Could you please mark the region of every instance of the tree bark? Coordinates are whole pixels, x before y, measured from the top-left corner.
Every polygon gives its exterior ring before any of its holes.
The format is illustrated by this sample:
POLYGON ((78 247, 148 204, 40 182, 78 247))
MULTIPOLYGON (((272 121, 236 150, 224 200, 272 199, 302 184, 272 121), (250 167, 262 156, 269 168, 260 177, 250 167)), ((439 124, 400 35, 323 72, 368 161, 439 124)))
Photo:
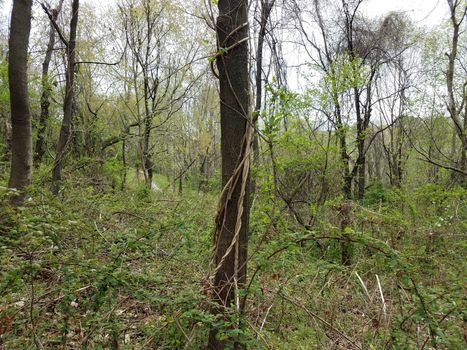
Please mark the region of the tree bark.
POLYGON ((122 153, 122 172, 121 187, 121 191, 124 191, 126 185, 127 173, 127 169, 126 150, 126 141, 124 138, 122 141, 121 151, 122 153))
MULTIPOLYGON (((46 52, 42 66, 42 75, 41 79, 42 89, 40 104, 41 106, 41 111, 38 123, 37 137, 35 145, 34 162, 37 165, 41 163, 45 152, 45 140, 48 120, 50 114, 49 112, 51 88, 49 78, 49 68, 55 43, 56 33, 52 22, 50 22, 49 37, 46 52)), ((58 16, 61 11, 64 0, 61 0, 56 10, 52 10, 52 16, 53 22, 57 20, 58 16)))
POLYGON ((7 116, 4 117, 5 121, 4 125, 1 131, 5 134, 4 135, 5 144, 2 156, 2 161, 6 162, 4 163, 10 162, 11 150, 12 133, 11 120, 12 119, 7 116))
MULTIPOLYGON (((144 98, 145 107, 144 126, 143 149, 143 160, 142 164, 147 185, 151 190, 153 179, 153 168, 152 155, 150 143, 150 138, 151 134, 153 113, 150 109, 149 104, 150 95, 149 88, 149 83, 146 70, 148 65, 148 57, 146 57, 146 68, 143 68, 144 82, 144 92, 145 100, 144 98)), ((149 55, 149 50, 147 50, 147 55, 149 55)))
POLYGON ((31 14, 32 0, 14 0, 12 10, 9 43, 8 75, 9 80, 12 132, 11 149, 12 153, 9 183, 9 188, 14 188, 20 191, 20 194, 12 199, 12 203, 16 205, 21 204, 24 200, 26 196, 26 190, 31 181, 32 167, 32 133, 31 116, 29 104, 27 73, 28 46, 31 27, 31 14))
POLYGON ((342 191, 345 199, 349 201, 352 197, 352 176, 350 173, 350 157, 348 154, 347 149, 346 132, 342 129, 346 128, 343 126, 338 127, 338 135, 340 151, 340 156, 342 164, 343 170, 343 186, 342 191))
MULTIPOLYGON (((256 86, 255 109, 253 116, 253 122, 255 127, 257 127, 257 122, 261 113, 262 99, 262 75, 263 53, 264 41, 266 34, 266 28, 270 14, 276 0, 261 0, 261 11, 260 28, 258 36, 258 44, 256 54, 256 67, 255 82, 256 86)), ((256 166, 259 159, 259 140, 258 133, 255 132, 252 145, 253 151, 253 162, 256 166)), ((253 197, 256 190, 256 181, 253 176, 251 184, 251 196, 253 197)))
POLYGON ((452 28, 451 49, 447 55, 448 57, 448 64, 446 74, 446 80, 448 96, 447 106, 449 114, 454 124, 454 128, 461 142, 461 154, 459 164, 458 166, 461 172, 454 175, 454 178, 459 179, 459 183, 467 185, 467 176, 464 175, 467 170, 467 116, 464 112, 463 122, 461 119, 462 109, 462 103, 463 102, 466 109, 467 107, 464 103, 467 103, 466 90, 467 81, 464 82, 462 101, 457 103, 455 95, 454 80, 456 66, 456 62, 458 54, 459 38, 461 34, 460 28, 462 21, 467 17, 467 11, 466 7, 461 0, 448 0, 452 28), (461 14, 460 19, 459 16, 459 11, 461 14))
POLYGON ((52 191, 58 195, 61 178, 61 174, 70 139, 71 132, 71 128, 73 121, 74 80, 75 76, 76 48, 76 42, 78 21, 79 9, 79 0, 73 0, 72 5, 72 15, 70 25, 70 37, 66 44, 67 69, 66 74, 65 96, 63 110, 63 119, 61 127, 59 140, 57 148, 57 152, 52 173, 52 191))
MULTIPOLYGON (((252 131, 249 102, 248 45, 247 41, 248 33, 248 17, 247 12, 248 4, 247 0, 218 0, 219 15, 216 27, 219 53, 217 59, 220 87, 222 182, 224 188, 220 203, 220 208, 216 222, 217 227, 214 239, 214 254, 212 264, 214 268, 213 299, 219 306, 215 312, 227 319, 226 308, 235 305, 238 314, 243 309, 243 305, 239 305, 238 291, 245 284, 247 267, 248 222, 249 208, 248 172, 249 168, 249 153, 252 131)), ((223 340, 217 339, 218 329, 212 329, 209 334, 207 349, 214 350, 225 349, 226 345, 234 343, 237 349, 242 347, 230 338, 223 340)), ((242 327, 240 324, 232 327, 242 327)))
MULTIPOLYGON (((358 107, 357 111, 357 144, 358 152, 357 165, 358 169, 357 184, 358 182, 357 191, 357 199, 361 201, 364 197, 366 186, 366 163, 367 141, 370 121, 371 119, 372 107, 372 91, 373 81, 376 75, 376 67, 372 65, 370 76, 365 88, 366 92, 366 98, 365 103, 363 106, 363 114, 358 107)), ((356 97, 354 102, 360 104, 360 94, 357 94, 357 90, 355 90, 356 97)))
POLYGON ((350 226, 352 207, 352 200, 346 200, 341 203, 340 208, 340 213, 341 219, 340 221, 341 233, 344 238, 341 243, 341 262, 343 266, 352 266, 352 252, 353 248, 348 235, 347 230, 350 226))

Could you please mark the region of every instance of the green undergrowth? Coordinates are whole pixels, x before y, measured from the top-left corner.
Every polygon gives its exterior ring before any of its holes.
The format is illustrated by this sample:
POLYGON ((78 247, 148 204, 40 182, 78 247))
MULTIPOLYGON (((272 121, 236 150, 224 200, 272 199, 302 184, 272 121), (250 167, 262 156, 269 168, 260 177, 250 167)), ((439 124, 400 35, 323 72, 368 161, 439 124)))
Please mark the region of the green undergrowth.
MULTIPOLYGON (((134 183, 122 192, 110 182, 96 182, 87 174, 77 174, 64 184, 64 189, 57 198, 47 192, 47 181, 38 181, 31 189, 30 198, 22 208, 12 209, 6 203, 12 193, 1 187, 0 192, 0 345, 5 349, 203 349, 210 328, 223 328, 228 321, 214 318, 203 284, 208 268, 217 196, 188 189, 180 197, 170 190, 154 192, 134 183)), ((467 317, 465 294, 465 256, 467 224, 466 190, 461 189, 443 190, 436 186, 426 186, 410 193, 379 187, 370 188, 362 204, 353 204, 349 226, 342 232, 340 225, 339 198, 310 209, 314 216, 313 227, 306 229, 296 223, 280 201, 261 191, 255 199, 251 217, 249 277, 255 277, 239 297, 248 296, 242 330, 220 335, 233 337, 253 349, 462 349, 465 345, 463 334, 467 317), (342 239, 351 241, 352 266, 343 266, 340 261, 342 239)))
POLYGON ((253 212, 252 226, 263 243, 254 264, 260 271, 251 289, 252 315, 258 339, 267 349, 463 349, 466 345, 463 333, 467 322, 465 290, 466 271, 467 193, 465 189, 459 188, 444 191, 440 186, 428 185, 409 193, 380 186, 369 190, 363 204, 353 203, 348 226, 342 233, 339 199, 332 200, 317 208, 310 208, 314 216, 314 223, 311 229, 304 229, 283 211, 277 210, 282 205, 265 193, 266 199, 253 212), (345 238, 351 241, 352 266, 343 266, 340 259, 341 243, 345 238))
POLYGON ((66 191, 57 198, 38 187, 31 190, 31 197, 24 207, 14 210, 5 205, 9 194, 5 188, 1 189, 2 208, 0 214, 0 344, 7 349, 25 349, 63 347, 71 349, 85 348, 94 349, 119 348, 176 348, 186 340, 183 333, 190 323, 209 321, 210 317, 205 311, 200 282, 204 276, 209 255, 215 202, 214 197, 205 195, 202 202, 197 196, 186 194, 183 198, 167 193, 152 193, 139 186, 132 190, 123 192, 91 186, 74 188, 68 183, 66 191))

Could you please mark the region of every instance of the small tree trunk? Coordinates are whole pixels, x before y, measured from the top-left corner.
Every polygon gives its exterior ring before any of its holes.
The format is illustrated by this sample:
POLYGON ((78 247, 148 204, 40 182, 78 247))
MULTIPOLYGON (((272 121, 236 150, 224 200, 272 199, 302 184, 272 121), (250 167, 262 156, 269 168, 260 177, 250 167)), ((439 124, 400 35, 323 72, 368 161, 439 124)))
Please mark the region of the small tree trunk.
POLYGON ((448 1, 452 29, 451 46, 450 52, 447 54, 448 58, 448 64, 446 72, 447 98, 448 96, 447 103, 449 114, 454 124, 455 130, 461 142, 461 157, 459 166, 460 172, 458 171, 454 178, 457 178, 459 183, 463 184, 467 184, 467 176, 465 176, 467 169, 467 101, 466 87, 463 88, 463 101, 456 103, 455 81, 456 65, 456 61, 458 57, 458 53, 459 39, 462 32, 461 27, 462 22, 466 19, 467 15, 464 2, 456 0, 457 1, 448 1), (461 117, 462 111, 461 107, 464 107, 464 116, 462 121, 461 117))
POLYGON ((11 122, 11 118, 5 117, 4 131, 5 139, 5 146, 3 152, 2 159, 5 163, 6 162, 10 161, 11 151, 12 131, 11 122))
MULTIPOLYGON (((260 30, 258 36, 258 43, 256 55, 256 74, 255 78, 256 90, 255 109, 253 119, 254 126, 257 127, 258 123, 257 122, 261 113, 262 99, 262 75, 263 53, 263 49, 267 23, 272 9, 274 5, 275 0, 261 0, 261 9, 260 30)), ((259 140, 258 133, 255 131, 252 145, 253 151, 253 163, 257 165, 259 158, 259 140)), ((256 191, 256 180, 253 176, 251 183, 251 196, 253 197, 256 191)))
POLYGON ((397 146, 395 163, 395 185, 400 189, 402 186, 403 178, 404 174, 403 163, 403 157, 404 137, 404 133, 402 121, 402 117, 400 117, 399 125, 398 130, 397 146))
POLYGON ((383 158, 383 155, 381 151, 380 152, 380 148, 375 146, 374 149, 374 159, 375 173, 374 175, 378 181, 378 182, 382 182, 382 166, 381 162, 383 158))
POLYGON ((359 149, 358 172, 358 187, 357 198, 358 200, 362 200, 364 196, 366 184, 365 169, 366 171, 366 155, 363 153, 365 152, 364 147, 365 144, 364 139, 359 145, 359 149))
POLYGON ((208 165, 209 161, 208 157, 209 157, 210 146, 208 146, 204 155, 202 158, 199 170, 200 174, 200 177, 198 189, 199 192, 204 191, 202 192, 206 191, 208 182, 208 165))
POLYGON ((341 252, 341 261, 342 265, 346 266, 350 266, 352 263, 352 245, 350 241, 348 236, 347 229, 350 223, 352 207, 352 202, 346 199, 341 205, 340 209, 341 221, 340 225, 341 227, 341 231, 343 239, 341 246, 342 251, 341 252))
POLYGON ((149 106, 150 93, 149 90, 149 81, 147 75, 146 68, 143 69, 144 79, 144 98, 145 110, 144 123, 143 146, 143 166, 146 182, 149 188, 152 189, 153 171, 152 154, 150 147, 150 140, 152 125, 152 113, 149 106))
POLYGON ((337 134, 340 150, 340 155, 343 171, 343 186, 342 191, 345 199, 350 201, 352 194, 352 177, 350 173, 350 159, 347 150, 346 135, 344 130, 344 126, 341 125, 337 127, 337 134))
POLYGON ((70 140, 71 131, 71 127, 73 123, 73 109, 75 68, 77 27, 78 26, 79 0, 73 0, 72 5, 72 16, 70 24, 70 37, 66 47, 67 65, 64 106, 63 109, 64 114, 60 134, 52 175, 52 190, 54 194, 58 194, 61 178, 61 173, 68 148, 70 140))
MULTIPOLYGON (((34 162, 37 165, 41 163, 45 152, 45 141, 47 124, 49 117, 50 96, 51 88, 49 78, 49 68, 55 42, 56 33, 52 23, 50 21, 49 37, 46 52, 42 66, 42 76, 41 81, 42 87, 42 91, 40 103, 41 107, 41 111, 38 123, 37 136, 35 147, 34 162)), ((60 0, 59 6, 56 10, 52 10, 52 19, 56 21, 61 10, 64 0, 60 0)))
POLYGON ((121 190, 122 191, 125 189, 127 176, 127 171, 126 152, 126 141, 124 138, 122 141, 122 167, 123 167, 122 171, 121 190))
POLYGON ((8 67, 11 113, 12 134, 11 147, 12 154, 10 176, 8 184, 9 188, 14 188, 20 191, 20 195, 12 199, 12 204, 20 204, 24 201, 26 194, 26 188, 30 185, 32 170, 32 133, 31 116, 29 104, 27 73, 27 64, 28 48, 31 25, 31 14, 32 0, 17 0, 13 2, 13 7, 11 15, 11 21, 9 43, 9 54, 8 67))
MULTIPOLYGON (((465 174, 467 171, 467 134, 464 134, 462 140, 461 158, 460 163, 460 168, 464 173, 464 175, 460 173, 461 180, 459 181, 463 186, 467 186, 467 177, 465 174)), ((467 115, 465 118, 466 118, 467 121, 467 115)), ((467 127, 465 130, 467 131, 467 127)))

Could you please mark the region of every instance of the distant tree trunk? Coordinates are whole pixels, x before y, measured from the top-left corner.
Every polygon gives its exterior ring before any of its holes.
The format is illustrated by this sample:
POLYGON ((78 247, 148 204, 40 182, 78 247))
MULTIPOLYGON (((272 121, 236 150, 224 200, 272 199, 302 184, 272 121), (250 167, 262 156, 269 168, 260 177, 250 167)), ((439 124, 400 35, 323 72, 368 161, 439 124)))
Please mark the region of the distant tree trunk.
POLYGON ((9 49, 8 70, 10 97, 12 131, 11 150, 12 154, 10 176, 8 184, 9 188, 14 188, 20 191, 20 195, 12 199, 12 203, 16 205, 20 204, 24 201, 26 194, 26 188, 30 184, 32 171, 32 134, 31 115, 29 105, 27 70, 28 47, 31 25, 31 14, 32 0, 14 0, 12 9, 9 42, 9 49))
POLYGON ((347 231, 349 227, 351 219, 352 205, 352 201, 346 200, 341 203, 340 210, 341 219, 340 223, 341 231, 343 238, 341 245, 341 261, 342 265, 347 266, 351 266, 352 262, 352 245, 349 238, 347 231))
POLYGON ((204 191, 202 192, 206 191, 208 182, 208 164, 209 160, 208 160, 210 149, 210 144, 206 149, 205 154, 201 156, 201 163, 199 168, 200 178, 198 189, 199 192, 204 191))
POLYGON ((360 108, 357 108, 357 104, 360 105, 360 95, 355 88, 355 102, 357 110, 357 144, 358 152, 357 165, 358 169, 357 182, 358 183, 357 190, 357 199, 361 201, 364 197, 366 186, 366 165, 367 139, 368 129, 371 118, 372 108, 372 83, 376 73, 376 68, 372 66, 368 82, 366 88, 366 98, 365 103, 363 106, 363 113, 361 113, 360 108))
POLYGON ((339 146, 341 164, 343 169, 343 184, 342 191, 345 199, 350 200, 352 196, 352 177, 350 173, 350 156, 348 155, 347 148, 346 134, 345 127, 342 123, 338 122, 337 129, 337 134, 339 146))
POLYGON ((342 234, 345 239, 341 241, 341 260, 343 265, 347 266, 351 266, 351 243, 348 239, 346 231, 346 228, 348 224, 348 213, 344 210, 350 206, 352 195, 352 179, 353 177, 350 172, 350 157, 347 152, 347 148, 345 127, 341 124, 337 129, 338 136, 339 140, 341 159, 342 164, 343 168, 343 189, 344 201, 341 206, 341 215, 342 213, 341 228, 342 234))
MULTIPOLYGON (((248 0, 218 0, 219 16, 217 20, 217 35, 219 54, 217 58, 220 86, 222 177, 224 189, 216 222, 217 226, 214 238, 214 253, 212 264, 214 268, 213 295, 214 301, 220 305, 216 312, 226 316, 225 307, 235 306, 238 313, 244 308, 239 301, 238 290, 245 284, 247 268, 248 222, 249 210, 248 176, 249 166, 249 151, 252 134, 251 119, 249 109, 248 39, 248 0), (226 48, 231 48, 223 52, 226 48)), ((226 345, 232 343, 232 339, 221 340, 216 338, 218 329, 210 330, 207 348, 211 350, 218 350, 225 349, 226 345)), ((240 348, 240 344, 234 344, 235 348, 240 348)))
MULTIPOLYGON (((152 154, 150 146, 150 138, 152 126, 152 113, 149 106, 150 93, 149 90, 149 83, 146 70, 143 68, 144 80, 144 95, 145 109, 144 124, 143 147, 143 160, 142 164, 144 172, 145 179, 147 184, 150 189, 152 188, 153 178, 153 171, 152 154)), ((149 58, 147 56, 146 61, 147 62, 149 58)), ((146 62, 146 67, 148 64, 146 62)))
MULTIPOLYGON (((52 21, 50 21, 49 37, 46 52, 42 66, 42 76, 41 80, 42 88, 41 98, 40 102, 41 106, 41 111, 38 123, 37 137, 35 146, 34 163, 37 165, 41 163, 45 152, 45 140, 48 118, 49 120, 49 112, 51 88, 49 78, 49 68, 55 43, 56 33, 52 21)), ((61 0, 56 10, 52 10, 52 17, 53 21, 56 21, 61 10, 64 0, 61 0)))
POLYGON ((361 132, 361 136, 359 136, 357 151, 358 149, 358 155, 357 162, 358 166, 357 177, 357 199, 361 201, 364 197, 366 186, 366 165, 367 167, 366 160, 366 138, 365 134, 367 133, 367 128, 365 127, 361 132))
POLYGON ((358 143, 358 149, 359 155, 357 160, 359 164, 358 166, 357 187, 357 198, 358 200, 362 200, 364 196, 366 184, 366 176, 365 178, 366 170, 366 163, 365 144, 364 140, 363 140, 358 143))
POLYGON ((446 79, 448 98, 447 102, 449 114, 454 124, 455 130, 461 142, 461 154, 458 166, 459 169, 454 176, 455 180, 457 178, 459 183, 467 185, 467 176, 465 175, 467 171, 467 96, 466 92, 467 80, 464 81, 462 101, 456 101, 455 84, 455 78, 456 62, 458 54, 459 40, 461 33, 461 24, 467 17, 466 4, 461 0, 447 0, 449 7, 451 24, 452 28, 451 47, 450 52, 447 54, 448 58, 448 65, 446 73, 446 79), (464 112, 463 121, 461 117, 463 106, 465 108, 464 112))
MULTIPOLYGON (((360 197, 362 194, 362 186, 364 191, 365 181, 364 172, 365 174, 364 143, 365 139, 363 127, 363 121, 361 107, 360 96, 360 92, 358 87, 354 87, 354 106, 356 113, 357 137, 357 152, 358 152, 356 161, 355 168, 351 175, 353 179, 357 175, 355 190, 357 199, 361 199, 360 197)), ((351 58, 354 61, 354 57, 352 53, 351 58)), ((351 46, 349 50, 352 50, 351 46)))
POLYGON ((124 138, 122 141, 122 169, 122 174, 121 187, 121 191, 123 191, 125 189, 127 176, 127 170, 126 151, 126 141, 124 138))
MULTIPOLYGON (((375 178, 381 184, 383 180, 382 171, 382 161, 384 158, 384 139, 382 134, 375 137, 375 142, 373 142, 372 153, 372 157, 374 169, 370 172, 368 170, 368 178, 375 178)), ((377 133, 377 130, 373 129, 373 133, 377 133)))
MULTIPOLYGON (((351 181, 356 178, 356 187, 355 185, 356 196, 359 200, 363 197, 365 185, 365 154, 364 156, 365 142, 364 113, 362 113, 361 92, 359 86, 353 86, 353 100, 356 118, 357 134, 357 156, 356 163, 349 175, 351 181)), ((360 3, 357 3, 356 7, 353 11, 349 11, 349 5, 346 1, 342 1, 345 17, 345 33, 347 44, 347 48, 350 62, 353 64, 358 56, 355 51, 354 44, 354 14, 355 14, 360 3)), ((355 70, 352 74, 358 74, 355 70)))
MULTIPOLYGON (((262 75, 263 53, 264 40, 266 35, 266 28, 270 14, 276 0, 261 0, 261 11, 260 28, 258 36, 258 44, 256 54, 256 72, 255 81, 256 87, 255 106, 255 110, 253 114, 253 121, 255 128, 261 112, 262 100, 262 75)), ((255 132, 252 145, 253 149, 253 161, 256 166, 259 159, 259 140, 258 133, 255 132)), ((253 196, 256 190, 256 179, 253 177, 251 184, 251 195, 253 196)))
POLYGON ((70 25, 70 37, 66 44, 66 49, 67 65, 66 76, 65 95, 63 111, 63 119, 61 127, 59 140, 57 148, 57 152, 52 173, 52 191, 58 195, 61 178, 61 173, 69 144, 71 132, 71 127, 73 123, 73 110, 75 67, 76 51, 75 53, 79 10, 79 0, 73 0, 72 5, 72 15, 70 25))
POLYGON ((397 130, 398 134, 397 138, 397 142, 394 163, 394 174, 395 178, 394 184, 399 190, 402 186, 404 172, 403 165, 403 153, 404 133, 402 120, 403 116, 399 116, 399 126, 397 130))
POLYGON ((10 159, 11 153, 12 129, 11 124, 11 120, 12 119, 7 116, 5 116, 5 123, 2 132, 4 132, 5 141, 5 145, 2 156, 2 160, 7 163, 10 159))

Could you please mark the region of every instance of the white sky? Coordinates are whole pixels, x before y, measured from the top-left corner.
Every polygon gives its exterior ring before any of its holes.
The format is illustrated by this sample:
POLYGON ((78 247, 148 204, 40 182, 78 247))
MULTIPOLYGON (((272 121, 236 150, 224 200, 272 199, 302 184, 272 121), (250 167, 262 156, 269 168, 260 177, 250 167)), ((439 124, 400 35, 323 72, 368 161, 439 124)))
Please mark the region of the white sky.
MULTIPOLYGON (((427 28, 437 26, 448 18, 448 9, 447 0, 366 0, 362 9, 365 14, 369 17, 380 17, 392 11, 401 11, 407 14, 418 26, 427 28)), ((301 50, 295 46, 289 47, 286 44, 283 49, 283 54, 286 62, 287 70, 287 79, 288 87, 295 91, 304 91, 309 83, 309 79, 314 79, 308 73, 303 65, 303 58, 307 55, 302 55, 301 50)), ((8 31, 8 16, 11 10, 12 0, 0 0, 0 37, 5 41, 8 31)), ((80 0, 84 3, 95 6, 96 13, 103 12, 110 7, 115 5, 118 0, 80 0)), ((42 11, 37 4, 34 11, 42 11)), ((49 3, 57 3, 58 0, 48 0, 49 3)), ((65 0, 70 2, 72 0, 65 0)))
MULTIPOLYGON (((447 14, 447 0, 368 0, 366 6, 366 11, 369 16, 379 16, 391 11, 404 11, 415 20, 419 24, 429 26, 439 24, 447 14)), ((114 4, 117 0, 82 0, 86 3, 93 4, 98 8, 104 9, 108 6, 114 4)), ((4 0, 1 11, 2 15, 8 14, 10 11, 12 0, 4 0)), ((6 17, 2 17, 0 20, 4 21, 6 17)), ((5 25, 2 22, 1 26, 5 25)))
POLYGON ((369 0, 366 6, 367 14, 371 16, 377 16, 382 15, 391 11, 405 11, 417 24, 430 26, 438 24, 447 17, 447 0, 369 0))
MULTIPOLYGON (((414 21, 416 25, 423 27, 433 27, 438 25, 448 18, 448 9, 447 0, 366 0, 362 8, 365 14, 369 17, 380 17, 391 11, 401 11, 406 13, 414 21)), ((0 33, 7 34, 8 20, 8 15, 11 10, 11 6, 12 0, 0 0, 0 33)), ((96 6, 96 12, 100 12, 100 10, 105 10, 116 3, 118 0, 83 0, 81 2, 96 6)), ((295 51, 291 53, 283 52, 290 66, 298 63, 294 61, 298 58, 295 51)), ((301 81, 301 73, 299 68, 295 73, 291 72, 293 76, 291 80, 298 82, 301 81)), ((57 3, 57 0, 49 0, 50 3, 57 3)), ((41 11, 36 4, 35 11, 41 11)), ((310 1, 308 0, 300 0, 303 1, 310 1)))

